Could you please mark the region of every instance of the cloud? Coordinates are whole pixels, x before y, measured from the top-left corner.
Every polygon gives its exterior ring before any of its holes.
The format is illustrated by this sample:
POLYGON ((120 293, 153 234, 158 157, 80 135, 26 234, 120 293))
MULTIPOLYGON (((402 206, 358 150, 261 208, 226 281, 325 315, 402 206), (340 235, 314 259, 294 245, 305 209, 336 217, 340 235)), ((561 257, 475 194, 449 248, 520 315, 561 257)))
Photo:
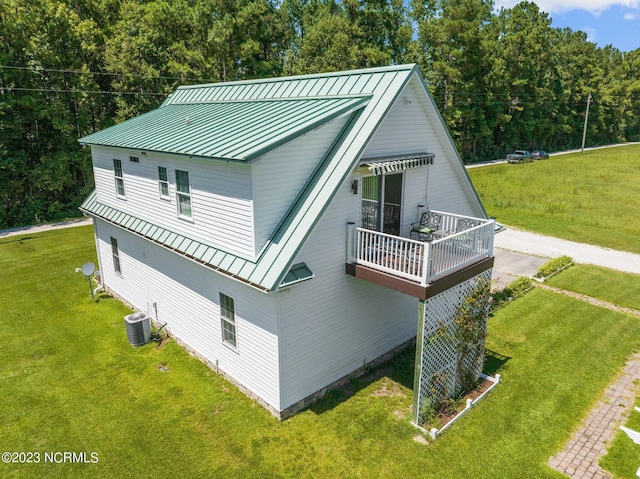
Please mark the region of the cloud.
MULTIPOLYGON (((640 0, 539 0, 535 1, 540 10, 549 13, 560 13, 573 10, 585 10, 590 12, 595 15, 599 15, 603 11, 614 6, 621 6, 633 9, 640 9, 640 0)), ((501 7, 510 8, 520 2, 520 0, 495 0, 495 6, 498 11, 501 7)))
POLYGON ((638 14, 632 13, 627 13, 624 15, 624 19, 627 20, 632 21, 637 19, 640 18, 640 17, 638 14))
POLYGON ((580 30, 587 34, 587 41, 594 43, 596 43, 596 31, 594 28, 587 26, 583 26, 585 27, 580 28, 580 30))

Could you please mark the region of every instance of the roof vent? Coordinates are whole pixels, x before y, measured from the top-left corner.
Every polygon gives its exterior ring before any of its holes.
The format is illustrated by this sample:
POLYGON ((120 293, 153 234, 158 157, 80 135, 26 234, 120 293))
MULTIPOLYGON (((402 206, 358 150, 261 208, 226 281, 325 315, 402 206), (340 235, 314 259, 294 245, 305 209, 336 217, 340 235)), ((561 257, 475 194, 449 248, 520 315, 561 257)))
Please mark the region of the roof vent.
POLYGON ((186 117, 185 125, 186 123, 186 125, 190 125, 191 124, 191 120, 188 118, 190 117, 186 117))

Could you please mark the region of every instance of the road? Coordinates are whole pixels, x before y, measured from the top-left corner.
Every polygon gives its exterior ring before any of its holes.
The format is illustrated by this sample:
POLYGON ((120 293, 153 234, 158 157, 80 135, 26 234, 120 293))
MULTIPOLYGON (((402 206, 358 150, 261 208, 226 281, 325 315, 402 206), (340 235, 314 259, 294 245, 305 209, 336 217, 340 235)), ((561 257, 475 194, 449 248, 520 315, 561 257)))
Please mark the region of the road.
MULTIPOLYGON (((487 166, 504 163, 507 163, 507 160, 503 158, 504 159, 499 159, 475 163, 465 165, 465 168, 469 169, 487 166)), ((583 150, 587 151, 596 150, 606 148, 611 148, 623 146, 635 145, 640 144, 640 142, 630 142, 628 143, 618 144, 593 147, 586 148, 583 150)), ((573 153, 577 153, 581 151, 581 149, 575 149, 573 150, 569 150, 550 153, 550 157, 553 157, 573 153)))
POLYGON ((56 229, 89 225, 93 223, 91 218, 81 218, 79 219, 69 220, 55 223, 21 227, 2 230, 0 230, 0 238, 15 236, 52 230, 56 229))

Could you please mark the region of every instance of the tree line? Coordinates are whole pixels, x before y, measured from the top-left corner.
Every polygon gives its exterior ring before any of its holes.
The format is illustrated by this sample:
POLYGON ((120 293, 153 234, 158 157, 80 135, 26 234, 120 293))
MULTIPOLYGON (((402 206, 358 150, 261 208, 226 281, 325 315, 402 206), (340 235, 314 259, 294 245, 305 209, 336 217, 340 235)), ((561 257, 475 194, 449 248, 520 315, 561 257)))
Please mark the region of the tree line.
POLYGON ((558 150, 580 146, 587 99, 591 95, 587 146, 640 139, 640 91, 640 49, 624 53, 611 46, 601 48, 588 41, 585 32, 551 27, 551 18, 530 1, 496 12, 492 1, 479 0, 187 0, 0 0, 0 228, 55 220, 78 215, 77 207, 93 187, 90 152, 78 145, 77 138, 157 107, 179 85, 341 70, 417 62, 465 162, 499 158, 514 148, 558 150))

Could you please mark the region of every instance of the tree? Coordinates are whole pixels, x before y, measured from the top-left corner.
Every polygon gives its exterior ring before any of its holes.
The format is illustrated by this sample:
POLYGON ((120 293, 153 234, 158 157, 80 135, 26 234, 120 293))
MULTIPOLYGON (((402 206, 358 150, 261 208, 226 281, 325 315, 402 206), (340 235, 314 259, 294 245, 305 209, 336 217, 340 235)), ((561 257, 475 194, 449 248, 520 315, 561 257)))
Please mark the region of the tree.
POLYGON ((88 91, 97 89, 88 66, 94 61, 96 33, 95 23, 90 20, 82 20, 63 3, 42 0, 26 2, 3 0, 0 8, 2 12, 0 64, 13 67, 1 69, 0 122, 1 139, 0 154, 0 202, 1 208, 0 227, 34 223, 44 219, 54 219, 75 214, 79 198, 86 196, 92 184, 90 157, 81 151, 76 139, 90 129, 92 117, 100 117, 100 105, 88 91))
POLYGON ((486 28, 491 17, 492 3, 481 0, 413 0, 411 4, 411 15, 418 28, 417 38, 412 44, 410 57, 421 66, 423 72, 447 125, 453 133, 454 140, 465 158, 474 158, 481 154, 484 148, 481 144, 490 133, 492 118, 487 118, 484 108, 484 94, 489 86, 485 78, 489 69, 487 35, 486 28))

